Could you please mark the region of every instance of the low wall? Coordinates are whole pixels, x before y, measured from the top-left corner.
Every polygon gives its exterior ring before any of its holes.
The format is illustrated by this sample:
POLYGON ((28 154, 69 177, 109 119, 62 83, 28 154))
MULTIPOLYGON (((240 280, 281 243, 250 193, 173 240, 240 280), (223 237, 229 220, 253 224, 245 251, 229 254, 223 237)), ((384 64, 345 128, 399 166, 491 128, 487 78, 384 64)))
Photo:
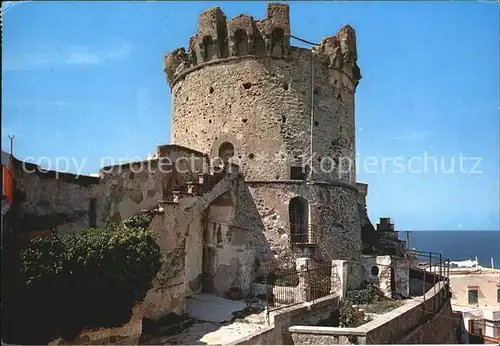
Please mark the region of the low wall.
POLYGON ((142 333, 142 305, 138 305, 133 309, 133 314, 129 322, 120 327, 114 328, 105 328, 90 330, 85 330, 78 335, 74 340, 63 340, 61 337, 48 343, 48 345, 90 345, 88 344, 97 345, 139 345, 139 339, 142 333))
POLYGON ((448 291, 443 282, 439 282, 422 297, 408 301, 405 305, 383 315, 379 316, 372 321, 356 328, 321 327, 306 325, 296 325, 289 328, 290 335, 294 344, 391 344, 414 343, 457 343, 456 331, 457 323, 452 317, 452 313, 448 291))
POLYGON ((57 230, 62 231, 78 230, 90 227, 93 214, 91 206, 91 198, 95 197, 97 187, 100 181, 98 177, 93 177, 42 169, 40 166, 14 159, 13 164, 14 192, 14 204, 10 212, 10 224, 14 233, 21 238, 29 238, 43 234, 47 231, 57 230))
POLYGON ((287 328, 294 324, 316 324, 330 317, 331 313, 339 306, 340 297, 336 294, 326 296, 312 301, 270 312, 269 315, 269 321, 270 327, 259 331, 239 340, 235 341, 233 345, 266 345, 289 344, 293 343, 287 328))

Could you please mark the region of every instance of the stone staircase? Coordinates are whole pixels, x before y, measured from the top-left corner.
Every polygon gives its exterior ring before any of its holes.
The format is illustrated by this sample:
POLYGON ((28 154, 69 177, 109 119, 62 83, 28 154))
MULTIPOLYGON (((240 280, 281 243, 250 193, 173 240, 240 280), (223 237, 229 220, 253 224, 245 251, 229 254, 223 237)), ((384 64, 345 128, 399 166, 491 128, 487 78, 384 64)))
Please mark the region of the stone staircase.
POLYGON ((159 201, 159 207, 160 211, 164 211, 167 205, 173 205, 175 209, 187 211, 189 210, 194 213, 203 211, 208 205, 220 196, 230 190, 234 181, 241 177, 238 165, 232 164, 225 164, 224 166, 210 167, 208 173, 201 172, 197 174, 198 180, 188 182, 178 190, 172 192, 171 199, 159 201), (182 208, 177 208, 181 206, 182 204, 182 208))

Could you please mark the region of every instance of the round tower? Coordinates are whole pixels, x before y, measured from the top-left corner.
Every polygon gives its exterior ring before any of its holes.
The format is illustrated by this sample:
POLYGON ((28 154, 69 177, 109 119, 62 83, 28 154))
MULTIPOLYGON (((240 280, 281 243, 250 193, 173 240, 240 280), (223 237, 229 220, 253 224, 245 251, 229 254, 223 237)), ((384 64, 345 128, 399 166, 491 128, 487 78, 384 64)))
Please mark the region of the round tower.
POLYGON ((247 15, 241 15, 228 21, 220 8, 214 7, 200 14, 197 33, 190 39, 188 51, 180 47, 164 57, 164 68, 172 95, 172 143, 182 145, 239 164, 253 199, 270 247, 278 258, 295 252, 311 254, 320 244, 330 259, 337 259, 357 257, 361 248, 361 240, 355 180, 355 143, 354 92, 361 77, 357 62, 355 31, 349 26, 345 26, 334 36, 325 38, 312 49, 290 47, 290 25, 288 4, 272 4, 268 5, 266 18, 258 21, 247 15))

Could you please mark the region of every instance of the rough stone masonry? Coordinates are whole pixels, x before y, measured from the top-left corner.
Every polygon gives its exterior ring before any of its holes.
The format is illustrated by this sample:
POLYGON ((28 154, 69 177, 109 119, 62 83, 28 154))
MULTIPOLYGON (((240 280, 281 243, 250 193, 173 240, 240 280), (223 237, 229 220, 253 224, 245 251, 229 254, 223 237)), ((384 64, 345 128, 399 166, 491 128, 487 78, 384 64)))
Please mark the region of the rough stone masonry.
MULTIPOLYGON (((275 260, 295 266, 289 259, 298 256, 316 256, 324 260, 341 259, 358 259, 361 251, 361 231, 355 165, 346 168, 343 161, 355 162, 355 135, 354 94, 361 76, 357 61, 355 32, 349 25, 345 26, 334 36, 324 38, 316 48, 309 49, 290 46, 291 31, 288 4, 270 3, 264 19, 258 21, 244 13, 228 21, 221 9, 216 6, 205 11, 199 16, 198 30, 190 39, 188 49, 179 48, 164 57, 164 70, 171 89, 172 101, 172 142, 240 165, 252 202, 258 214, 251 218, 265 235, 267 244, 256 245, 270 248, 275 260)), ((240 208, 240 213, 249 213, 247 205, 240 208)), ((260 261, 266 261, 265 251, 261 251, 260 261)))

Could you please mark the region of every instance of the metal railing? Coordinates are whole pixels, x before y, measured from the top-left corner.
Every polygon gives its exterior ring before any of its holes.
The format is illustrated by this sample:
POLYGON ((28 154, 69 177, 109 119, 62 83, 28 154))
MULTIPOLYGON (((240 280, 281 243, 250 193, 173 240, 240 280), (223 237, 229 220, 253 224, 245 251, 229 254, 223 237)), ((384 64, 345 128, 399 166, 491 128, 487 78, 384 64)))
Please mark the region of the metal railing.
MULTIPOLYGON (((271 273, 260 280, 260 284, 264 286, 263 289, 266 296, 266 307, 268 311, 276 310, 291 306, 323 297, 332 293, 339 284, 336 280, 332 280, 332 269, 334 273, 336 268, 329 264, 324 265, 317 265, 310 268, 300 269, 295 269, 271 273)), ((334 279, 339 277, 334 275, 334 279)))
POLYGON ((292 245, 314 245, 316 241, 317 235, 317 228, 313 225, 300 225, 290 224, 290 237, 292 245))

